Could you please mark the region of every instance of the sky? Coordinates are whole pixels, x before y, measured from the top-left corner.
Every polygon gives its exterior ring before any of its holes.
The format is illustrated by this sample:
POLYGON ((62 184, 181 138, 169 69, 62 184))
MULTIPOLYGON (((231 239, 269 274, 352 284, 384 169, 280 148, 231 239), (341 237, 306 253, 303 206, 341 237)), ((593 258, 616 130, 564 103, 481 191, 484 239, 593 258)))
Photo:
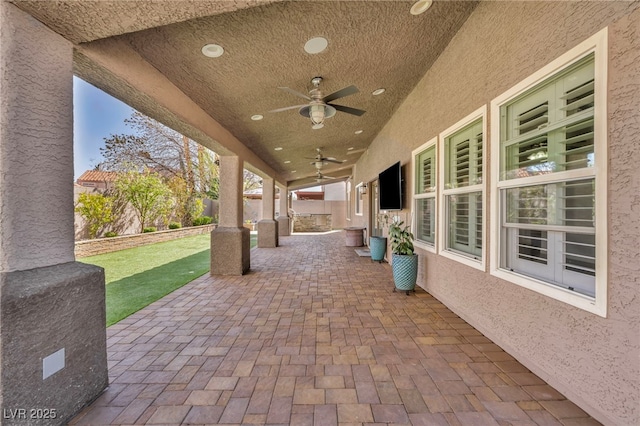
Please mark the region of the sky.
POLYGON ((102 159, 99 148, 104 147, 104 139, 113 134, 132 133, 132 129, 123 122, 126 118, 130 117, 134 109, 97 88, 74 76, 73 83, 74 119, 74 181, 85 171, 93 169, 102 159))

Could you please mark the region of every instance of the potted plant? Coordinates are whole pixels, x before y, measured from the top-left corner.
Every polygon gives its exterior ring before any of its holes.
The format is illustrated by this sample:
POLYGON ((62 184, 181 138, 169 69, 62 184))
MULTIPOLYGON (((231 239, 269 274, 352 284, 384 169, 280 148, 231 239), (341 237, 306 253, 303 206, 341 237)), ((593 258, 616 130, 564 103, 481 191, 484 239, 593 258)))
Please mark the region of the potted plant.
POLYGON ((404 221, 400 221, 394 220, 389 227, 389 237, 391 242, 392 256, 392 268, 395 286, 394 291, 397 289, 405 291, 408 296, 410 291, 415 291, 415 286, 417 278, 418 260, 418 255, 414 253, 413 238, 409 225, 404 226, 404 221))
MULTIPOLYGON (((387 245, 387 238, 382 235, 376 236, 377 235, 372 235, 369 240, 369 245, 371 260, 374 261, 382 262, 385 256, 387 245)), ((381 225, 387 226, 389 218, 388 214, 382 213, 377 216, 377 220, 379 225, 378 228, 384 229, 381 225)))

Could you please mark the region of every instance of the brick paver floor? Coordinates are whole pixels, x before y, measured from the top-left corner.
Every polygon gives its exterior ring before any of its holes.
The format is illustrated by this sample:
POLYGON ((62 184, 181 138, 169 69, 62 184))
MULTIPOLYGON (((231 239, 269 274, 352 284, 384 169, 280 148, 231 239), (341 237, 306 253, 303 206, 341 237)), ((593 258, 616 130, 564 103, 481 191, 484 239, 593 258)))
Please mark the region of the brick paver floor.
POLYGON ((351 247, 345 247, 343 231, 322 235, 295 235, 281 239, 279 248, 251 250, 251 272, 241 277, 202 277, 108 329, 109 388, 71 422, 78 425, 127 424, 247 424, 344 425, 379 424, 452 425, 587 425, 598 423, 422 289, 409 296, 392 292, 393 284, 389 266, 358 256, 351 247))

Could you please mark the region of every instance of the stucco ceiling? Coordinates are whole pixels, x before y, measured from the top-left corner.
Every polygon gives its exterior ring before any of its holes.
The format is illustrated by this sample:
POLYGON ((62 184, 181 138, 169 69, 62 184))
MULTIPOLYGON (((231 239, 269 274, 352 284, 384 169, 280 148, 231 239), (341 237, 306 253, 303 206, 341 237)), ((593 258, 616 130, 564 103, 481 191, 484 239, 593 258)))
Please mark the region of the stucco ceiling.
MULTIPOLYGON (((476 2, 452 1, 436 1, 426 13, 414 17, 409 11, 413 2, 401 1, 189 1, 14 1, 17 5, 77 45, 82 46, 113 41, 124 43, 157 70, 275 171, 290 182, 315 174, 315 167, 309 163, 319 147, 323 147, 323 154, 347 161, 341 165, 327 165, 323 172, 338 174, 337 169, 349 170, 439 55, 475 7, 476 2), (354 84, 360 92, 333 102, 367 111, 360 117, 338 112, 334 117, 327 119, 323 129, 313 130, 309 119, 300 115, 296 109, 275 113, 269 110, 305 103, 303 99, 277 88, 284 86, 306 94, 312 87, 310 81, 315 75, 323 78, 320 88, 325 95, 354 84), (328 49, 313 56, 303 50, 306 40, 323 35, 328 41, 328 49), (225 54, 218 58, 207 58, 200 51, 207 42, 224 46, 225 54), (373 96, 372 91, 385 87, 385 94, 373 96), (255 113, 265 116, 261 121, 250 120, 255 113)), ((154 108, 137 98, 112 78, 96 76, 100 69, 78 60, 77 73, 136 108, 173 127, 182 127, 161 108, 154 108)), ((198 138, 198 133, 190 132, 190 136, 198 138)))

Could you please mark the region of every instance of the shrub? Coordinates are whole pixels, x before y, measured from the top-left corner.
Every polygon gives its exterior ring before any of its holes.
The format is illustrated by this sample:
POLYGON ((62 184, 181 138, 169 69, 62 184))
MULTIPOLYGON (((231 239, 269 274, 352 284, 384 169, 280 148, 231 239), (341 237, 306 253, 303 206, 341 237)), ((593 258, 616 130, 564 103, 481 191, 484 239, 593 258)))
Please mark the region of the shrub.
POLYGON ((158 231, 156 227, 145 227, 142 232, 145 233, 149 233, 158 231))
POLYGON ((180 223, 176 222, 170 222, 168 226, 169 229, 177 229, 181 228, 182 225, 180 223))
POLYGON ((113 199, 102 194, 98 193, 81 193, 78 198, 78 202, 74 210, 81 215, 85 219, 89 234, 90 239, 96 238, 101 228, 113 220, 113 214, 112 210, 113 206, 113 199))
POLYGON ((118 236, 117 232, 111 231, 109 231, 104 234, 104 237, 109 238, 113 237, 117 237, 118 236))
POLYGON ((198 226, 210 224, 212 223, 212 217, 206 216, 202 216, 193 220, 193 224, 194 226, 198 226))

